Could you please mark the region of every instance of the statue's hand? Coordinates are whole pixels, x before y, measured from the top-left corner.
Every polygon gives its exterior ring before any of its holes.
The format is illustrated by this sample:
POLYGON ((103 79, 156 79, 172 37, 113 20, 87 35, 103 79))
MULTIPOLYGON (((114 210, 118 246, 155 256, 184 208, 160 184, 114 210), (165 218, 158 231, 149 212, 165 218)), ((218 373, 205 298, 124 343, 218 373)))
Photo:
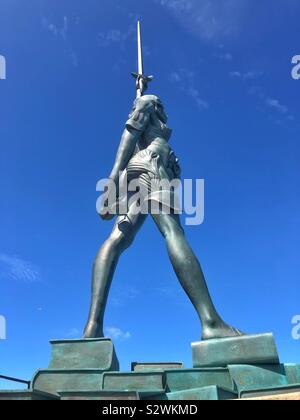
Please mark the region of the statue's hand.
POLYGON ((101 208, 99 214, 102 220, 109 221, 113 219, 117 213, 113 210, 116 208, 117 197, 116 196, 110 197, 110 190, 109 185, 105 187, 104 193, 106 197, 106 198, 103 203, 101 208))
POLYGON ((104 209, 102 210, 101 211, 100 216, 102 220, 107 221, 108 221, 112 220, 115 216, 115 214, 113 214, 108 211, 105 211, 104 209))

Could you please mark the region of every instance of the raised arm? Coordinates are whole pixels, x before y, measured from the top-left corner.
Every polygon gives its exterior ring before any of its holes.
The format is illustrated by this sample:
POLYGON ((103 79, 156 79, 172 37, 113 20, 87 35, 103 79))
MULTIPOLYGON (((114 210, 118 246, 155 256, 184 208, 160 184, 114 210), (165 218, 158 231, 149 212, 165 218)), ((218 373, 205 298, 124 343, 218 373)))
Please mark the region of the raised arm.
POLYGON ((117 183, 119 178, 119 174, 125 169, 129 161, 133 155, 137 142, 141 136, 141 132, 133 128, 126 126, 125 130, 124 130, 118 150, 116 157, 115 163, 109 178, 113 180, 117 183))
POLYGON ((116 182, 118 182, 119 177, 119 173, 125 169, 135 150, 136 145, 138 141, 147 127, 149 123, 151 115, 154 109, 153 101, 147 96, 138 98, 135 102, 133 109, 126 123, 126 126, 121 139, 114 166, 111 173, 110 178, 116 182))

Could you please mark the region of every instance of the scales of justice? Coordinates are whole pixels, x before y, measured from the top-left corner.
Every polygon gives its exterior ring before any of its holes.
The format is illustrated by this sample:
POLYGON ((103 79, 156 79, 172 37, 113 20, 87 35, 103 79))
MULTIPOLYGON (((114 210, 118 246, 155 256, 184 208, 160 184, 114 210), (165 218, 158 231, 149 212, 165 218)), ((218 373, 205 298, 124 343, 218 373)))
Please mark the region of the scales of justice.
POLYGON ((124 130, 109 180, 117 186, 122 176, 126 175, 126 182, 136 179, 144 194, 142 203, 151 211, 142 213, 140 204, 133 200, 122 213, 115 214, 122 197, 118 195, 112 205, 105 199, 100 214, 103 220, 116 219, 111 234, 101 247, 96 257, 93 268, 91 307, 82 339, 51 341, 52 355, 48 369, 39 369, 34 375, 28 391, 0 391, 0 399, 123 400, 214 400, 233 399, 290 392, 300 389, 300 365, 280 363, 274 339, 272 333, 253 335, 248 335, 229 325, 223 320, 213 304, 199 261, 187 241, 176 208, 176 197, 172 197, 173 191, 167 188, 161 189, 161 181, 171 181, 180 177, 179 161, 170 146, 171 129, 167 125, 167 116, 162 102, 157 96, 144 94, 153 78, 145 75, 143 63, 141 25, 138 21, 137 35, 138 43, 138 72, 133 74, 136 80, 136 98, 124 130), (112 340, 103 336, 103 324, 105 309, 115 269, 121 254, 133 243, 147 216, 151 217, 165 240, 170 260, 179 281, 198 314, 202 327, 202 339, 192 344, 193 368, 185 368, 181 362, 133 362, 130 372, 119 372, 119 365, 112 340), (160 211, 151 212, 153 202, 160 211))

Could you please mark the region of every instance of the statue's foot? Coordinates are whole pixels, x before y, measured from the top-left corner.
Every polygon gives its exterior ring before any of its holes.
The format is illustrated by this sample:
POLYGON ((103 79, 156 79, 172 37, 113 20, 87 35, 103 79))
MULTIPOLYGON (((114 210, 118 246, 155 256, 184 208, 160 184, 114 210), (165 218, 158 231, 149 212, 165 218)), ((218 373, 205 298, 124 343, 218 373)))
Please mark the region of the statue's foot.
POLYGON ((245 334, 239 330, 235 328, 230 326, 224 322, 220 321, 215 323, 211 325, 208 325, 203 327, 202 336, 202 340, 218 339, 235 337, 244 336, 245 334))
POLYGON ((88 323, 84 331, 84 337, 85 339, 96 338, 103 338, 104 336, 102 328, 95 322, 88 322, 88 323))

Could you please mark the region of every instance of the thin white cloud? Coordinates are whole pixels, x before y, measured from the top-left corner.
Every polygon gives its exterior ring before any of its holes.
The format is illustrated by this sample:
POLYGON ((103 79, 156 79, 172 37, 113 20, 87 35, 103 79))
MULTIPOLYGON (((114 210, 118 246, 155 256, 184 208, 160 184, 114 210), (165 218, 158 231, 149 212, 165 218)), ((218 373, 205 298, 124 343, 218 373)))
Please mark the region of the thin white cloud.
POLYGON ((120 340, 122 341, 127 340, 131 338, 131 333, 129 332, 123 332, 120 328, 114 327, 109 327, 105 329, 106 333, 107 336, 115 340, 120 340))
POLYGON ((234 78, 242 78, 243 76, 241 72, 237 71, 232 71, 231 73, 230 71, 230 76, 234 78))
POLYGON ((258 86, 253 86, 249 89, 248 94, 251 95, 256 96, 260 99, 264 101, 265 101, 266 97, 266 96, 262 87, 258 86))
POLYGON ((46 29, 50 31, 54 36, 61 36, 66 42, 67 37, 69 22, 68 24, 68 19, 65 15, 63 18, 63 21, 61 26, 55 25, 55 24, 51 22, 45 17, 42 18, 42 26, 46 29))
POLYGON ((252 3, 248 0, 155 0, 158 2, 178 19, 178 20, 187 30, 205 41, 219 41, 238 33, 243 27, 244 22, 247 16, 247 12, 252 3))
POLYGON ((139 296, 140 292, 134 288, 132 287, 128 287, 126 288, 119 288, 116 290, 111 298, 111 302, 113 306, 119 307, 121 306, 128 305, 128 302, 133 301, 139 296))
POLYGON ((264 73, 261 71, 250 71, 243 73, 239 71, 232 71, 228 74, 230 74, 230 77, 245 80, 254 80, 259 78, 263 76, 264 73))
POLYGON ((251 80, 256 79, 263 76, 264 73, 261 71, 250 71, 245 73, 244 72, 243 78, 246 80, 251 80))
POLYGON ((219 59, 223 61, 229 62, 233 61, 233 55, 231 53, 221 52, 223 53, 218 53, 214 54, 214 57, 219 59))
POLYGON ((80 331, 76 328, 71 328, 66 335, 66 337, 70 338, 74 338, 80 335, 80 331))
MULTIPOLYGON (((71 46, 68 37, 69 29, 70 25, 70 21, 67 16, 64 16, 61 25, 56 25, 48 20, 46 17, 42 17, 41 23, 44 29, 48 30, 53 36, 61 38, 65 46, 67 55, 68 55, 74 67, 78 67, 78 58, 77 54, 71 46)), ((79 17, 72 20, 77 25, 79 22, 79 17)))
POLYGON ((194 74, 190 69, 183 68, 176 71, 172 72, 170 76, 171 82, 177 84, 180 90, 186 93, 194 100, 197 105, 199 110, 203 111, 209 109, 209 103, 204 99, 203 99, 199 89, 196 88, 194 78, 194 74))
MULTIPOLYGON (((109 31, 105 32, 99 32, 97 36, 97 40, 99 47, 107 48, 108 47, 112 44, 119 44, 122 48, 125 46, 125 42, 132 37, 132 38, 136 36, 136 30, 135 26, 131 25, 128 30, 129 31, 123 32, 118 29, 110 29, 109 31)), ((144 51, 146 47, 144 45, 144 51)))
POLYGON ((112 43, 118 43, 126 40, 127 38, 121 31, 116 29, 113 29, 109 31, 105 33, 106 32, 100 32, 97 37, 98 41, 98 45, 102 47, 107 47, 112 43))
POLYGON ((25 283, 32 283, 38 281, 40 278, 40 273, 38 267, 30 262, 23 259, 17 256, 8 255, 4 253, 0 253, 0 278, 3 280, 8 280, 21 281, 25 283))
POLYGON ((267 98, 266 101, 266 105, 271 108, 272 108, 277 111, 281 113, 282 114, 288 114, 289 110, 287 106, 280 103, 281 102, 277 99, 267 98))
POLYGON ((279 99, 269 97, 265 92, 263 88, 259 86, 254 86, 249 89, 249 94, 257 97, 263 105, 265 109, 271 110, 273 114, 280 114, 280 120, 276 119, 276 122, 282 124, 282 123, 287 121, 291 122, 295 120, 295 117, 291 114, 288 106, 282 103, 281 103, 279 99))
POLYGON ((200 110, 207 110, 209 107, 209 105, 207 101, 201 98, 201 96, 199 90, 193 87, 190 87, 188 90, 189 95, 194 99, 197 105, 200 110))
POLYGON ((177 72, 172 72, 170 78, 171 81, 175 83, 180 83, 182 79, 181 75, 177 72))

